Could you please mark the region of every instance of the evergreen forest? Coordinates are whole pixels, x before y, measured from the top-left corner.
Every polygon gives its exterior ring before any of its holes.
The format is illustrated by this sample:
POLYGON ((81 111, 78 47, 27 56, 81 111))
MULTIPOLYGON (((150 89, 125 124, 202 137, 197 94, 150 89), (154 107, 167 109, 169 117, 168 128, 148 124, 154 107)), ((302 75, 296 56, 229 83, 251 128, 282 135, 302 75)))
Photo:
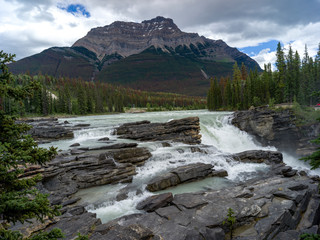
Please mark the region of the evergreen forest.
POLYGON ((278 42, 276 56, 276 66, 277 70, 273 71, 270 63, 264 66, 264 71, 260 74, 257 69, 248 71, 244 65, 239 66, 236 62, 233 67, 233 77, 228 76, 212 79, 207 96, 207 104, 209 110, 242 110, 250 108, 251 106, 270 105, 284 103, 291 103, 296 102, 302 105, 312 106, 318 103, 318 98, 316 94, 320 89, 320 43, 317 55, 313 58, 309 56, 307 47, 306 45, 304 54, 301 58, 298 52, 293 50, 290 45, 287 51, 278 42))
POLYGON ((66 115, 76 115, 99 114, 119 112, 124 112, 124 108, 145 108, 149 111, 174 110, 187 109, 201 109, 206 108, 206 99, 199 97, 192 97, 183 95, 167 93, 148 92, 130 89, 105 83, 95 82, 88 82, 80 79, 58 78, 46 75, 40 75, 31 76, 27 74, 12 76, 10 85, 17 88, 26 86, 31 82, 37 81, 41 86, 34 91, 32 96, 26 96, 23 100, 17 101, 11 98, 2 97, 0 105, 5 113, 13 115, 26 116, 66 115))

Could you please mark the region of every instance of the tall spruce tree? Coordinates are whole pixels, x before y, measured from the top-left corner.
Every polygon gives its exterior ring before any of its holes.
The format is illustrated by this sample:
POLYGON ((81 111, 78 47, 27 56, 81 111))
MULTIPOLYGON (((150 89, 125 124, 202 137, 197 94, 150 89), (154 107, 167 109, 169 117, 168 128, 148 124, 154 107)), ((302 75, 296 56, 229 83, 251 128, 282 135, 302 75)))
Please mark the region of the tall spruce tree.
MULTIPOLYGON (((59 214, 57 207, 51 207, 46 195, 42 194, 34 187, 37 181, 40 180, 40 176, 29 178, 23 178, 25 169, 31 164, 43 164, 51 159, 55 156, 56 152, 55 148, 45 149, 39 148, 33 139, 29 135, 25 135, 26 131, 30 129, 30 126, 23 124, 17 124, 14 117, 5 114, 2 110, 3 105, 0 101, 0 239, 9 239, 11 240, 22 239, 21 233, 8 230, 9 225, 18 222, 23 222, 29 219, 35 218, 41 221, 47 216, 52 217, 59 214)), ((9 98, 15 101, 21 101, 26 97, 31 95, 34 89, 39 89, 39 84, 32 82, 25 86, 11 86, 12 76, 6 64, 12 62, 14 56, 0 51, 0 99, 9 98)), ((43 239, 55 239, 63 237, 61 230, 54 230, 49 233, 42 233, 43 239)), ((35 236, 30 239, 38 238, 35 236)))
POLYGON ((286 75, 286 68, 285 57, 284 52, 281 46, 280 41, 277 46, 276 55, 276 63, 275 63, 278 70, 278 72, 276 82, 276 101, 280 103, 282 103, 284 100, 284 90, 286 79, 285 81, 286 75))

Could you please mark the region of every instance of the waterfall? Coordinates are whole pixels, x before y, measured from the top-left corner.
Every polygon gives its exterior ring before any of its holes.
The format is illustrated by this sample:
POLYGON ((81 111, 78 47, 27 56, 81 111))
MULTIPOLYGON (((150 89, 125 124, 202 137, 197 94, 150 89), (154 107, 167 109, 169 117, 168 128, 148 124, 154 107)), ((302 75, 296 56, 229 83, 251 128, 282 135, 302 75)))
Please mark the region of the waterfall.
MULTIPOLYGON (((202 151, 193 152, 190 145, 179 143, 170 143, 170 147, 163 147, 161 143, 149 142, 139 143, 139 146, 147 147, 153 155, 143 166, 137 168, 137 173, 130 184, 121 184, 96 187, 79 191, 77 195, 82 198, 82 203, 87 205, 87 209, 91 212, 97 213, 97 217, 106 222, 123 215, 140 212, 135 209, 136 204, 148 196, 154 195, 144 189, 145 187, 152 178, 171 169, 187 164, 199 162, 213 164, 215 169, 226 169, 229 175, 227 178, 209 178, 196 182, 184 184, 160 192, 172 192, 173 194, 187 192, 192 192, 211 189, 219 189, 237 182, 251 178, 269 168, 264 164, 242 163, 233 160, 229 157, 231 154, 248 150, 278 150, 273 146, 263 147, 249 135, 230 124, 230 120, 231 112, 210 112, 203 110, 198 111, 149 112, 140 114, 124 114, 83 117, 68 119, 70 123, 75 125, 79 123, 91 123, 90 128, 75 131, 75 139, 60 141, 53 143, 55 147, 66 149, 74 142, 78 142, 85 147, 90 147, 99 145, 98 139, 107 136, 114 142, 132 142, 132 140, 119 139, 115 136, 111 134, 113 128, 127 122, 132 122, 144 120, 148 120, 152 122, 166 122, 172 119, 176 119, 193 116, 198 116, 200 119, 200 124, 202 139, 202 145, 199 146, 202 151), (123 187, 130 187, 127 199, 120 201, 116 201, 116 196, 123 187)), ((307 171, 311 174, 320 174, 320 171, 309 171, 308 165, 301 161, 285 153, 284 154, 284 162, 294 168, 307 171)))

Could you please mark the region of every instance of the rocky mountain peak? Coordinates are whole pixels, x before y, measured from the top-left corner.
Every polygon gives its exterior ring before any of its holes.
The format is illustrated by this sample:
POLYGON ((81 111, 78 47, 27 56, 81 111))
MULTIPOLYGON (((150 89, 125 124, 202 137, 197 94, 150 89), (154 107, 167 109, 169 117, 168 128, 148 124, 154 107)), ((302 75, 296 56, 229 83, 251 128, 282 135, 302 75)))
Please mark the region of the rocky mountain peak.
POLYGON ((165 50, 165 46, 172 47, 174 48, 180 45, 189 45, 193 42, 202 42, 202 41, 198 34, 182 32, 173 21, 172 19, 159 16, 150 20, 146 20, 140 23, 117 21, 103 27, 98 27, 90 30, 86 36, 75 42, 73 46, 79 46, 84 47, 97 54, 97 56, 101 61, 104 56, 116 53, 124 57, 139 53, 144 50, 152 46, 163 49, 165 50))
POLYGON ((150 20, 146 20, 141 23, 145 30, 150 31, 150 30, 157 31, 166 30, 166 32, 173 33, 180 33, 181 31, 173 21, 173 20, 169 18, 165 18, 160 16, 157 17, 150 20))

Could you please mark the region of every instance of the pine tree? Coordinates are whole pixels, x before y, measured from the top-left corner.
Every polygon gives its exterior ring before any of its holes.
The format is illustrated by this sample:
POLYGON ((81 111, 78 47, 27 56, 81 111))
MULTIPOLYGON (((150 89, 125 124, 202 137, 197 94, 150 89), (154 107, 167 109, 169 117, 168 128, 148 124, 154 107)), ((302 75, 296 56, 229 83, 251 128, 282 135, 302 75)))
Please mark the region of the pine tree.
POLYGON ((286 73, 286 66, 284 52, 281 46, 280 41, 277 46, 276 59, 276 64, 278 71, 276 82, 276 100, 277 102, 282 103, 284 100, 284 90, 286 79, 285 81, 286 73))
MULTIPOLYGON (((15 123, 15 118, 6 114, 0 109, 0 239, 19 239, 23 236, 18 232, 13 232, 8 229, 10 223, 23 222, 31 218, 35 218, 41 221, 47 216, 52 217, 59 214, 57 207, 51 207, 46 195, 39 193, 39 191, 33 187, 40 178, 39 176, 28 178, 23 178, 24 170, 31 164, 43 164, 51 159, 55 156, 56 152, 55 148, 45 149, 39 148, 30 135, 25 135, 26 131, 30 129, 28 125, 15 123)), ((12 62, 14 55, 9 55, 0 50, 0 99, 5 97, 13 99, 15 101, 19 101, 30 95, 35 88, 39 89, 39 84, 32 82, 28 85, 24 86, 14 87, 8 85, 12 79, 12 75, 8 70, 7 63, 12 62)), ((55 239, 63 237, 60 230, 53 230, 49 239, 55 239)), ((0 107, 2 110, 2 103, 0 107)))
POLYGON ((291 46, 290 44, 288 54, 286 57, 287 64, 287 68, 285 80, 284 95, 284 101, 287 102, 293 102, 293 98, 295 94, 294 92, 295 88, 294 87, 295 78, 294 73, 295 75, 294 69, 295 71, 294 62, 294 56, 293 51, 291 46))

